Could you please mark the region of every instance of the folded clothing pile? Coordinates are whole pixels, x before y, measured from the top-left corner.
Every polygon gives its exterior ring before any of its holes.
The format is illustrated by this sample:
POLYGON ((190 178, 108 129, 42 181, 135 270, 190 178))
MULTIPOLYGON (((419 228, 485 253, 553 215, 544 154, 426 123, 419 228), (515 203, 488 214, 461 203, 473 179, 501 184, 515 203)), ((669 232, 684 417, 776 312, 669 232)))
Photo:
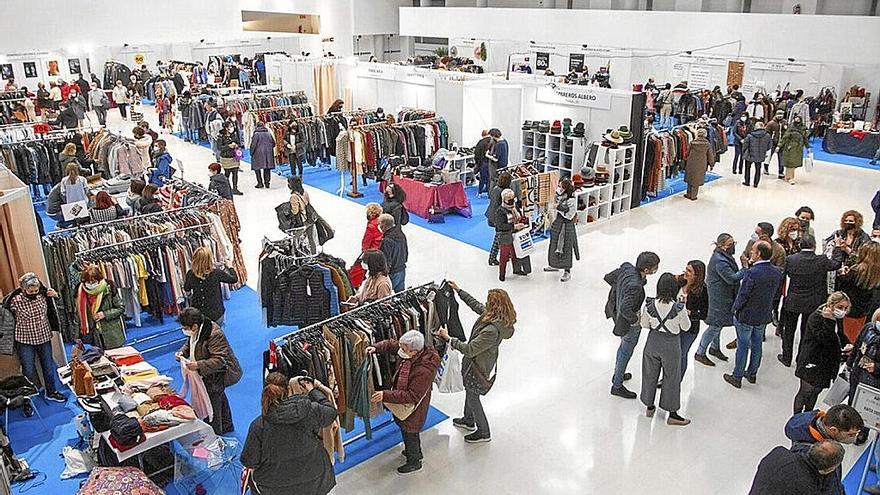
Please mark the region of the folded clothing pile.
POLYGON ((105 351, 105 355, 117 365, 120 366, 130 366, 144 361, 144 360, 140 353, 132 347, 120 347, 122 348, 113 349, 105 351))

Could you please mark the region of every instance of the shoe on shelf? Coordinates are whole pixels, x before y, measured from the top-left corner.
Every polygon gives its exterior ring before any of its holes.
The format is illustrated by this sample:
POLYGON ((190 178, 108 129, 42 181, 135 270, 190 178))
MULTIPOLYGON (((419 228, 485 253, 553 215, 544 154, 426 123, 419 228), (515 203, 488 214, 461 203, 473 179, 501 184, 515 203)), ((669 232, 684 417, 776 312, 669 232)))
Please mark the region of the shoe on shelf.
POLYGON ((50 400, 56 402, 63 403, 67 401, 67 397, 59 392, 57 391, 53 391, 45 393, 46 400, 50 400))
POLYGON ((569 272, 564 272, 560 279, 561 282, 565 282, 570 280, 571 278, 571 273, 569 272))
POLYGON ((632 373, 628 372, 625 372, 623 377, 623 381, 628 381, 632 379, 632 373))
POLYGON ((627 389, 625 386, 622 385, 618 387, 612 387, 611 392, 612 395, 626 399, 635 399, 637 396, 637 394, 627 389))
POLYGON ((420 461, 415 463, 411 463, 407 462, 407 463, 397 468, 397 472, 400 474, 409 474, 418 471, 422 468, 422 464, 420 461))
POLYGON ((745 377, 749 383, 754 384, 756 384, 756 375, 745 375, 745 377))
POLYGON ((545 272, 555 272, 559 271, 559 269, 548 266, 546 267, 544 267, 543 270, 545 272))
MULTIPOLYGON (((710 347, 708 354, 720 360, 725 362, 728 361, 728 357, 719 349, 712 348, 710 347)), ((734 343, 735 345, 735 340, 734 343)))
POLYGON ((686 426, 690 424, 691 420, 682 417, 676 414, 671 413, 667 419, 667 425, 674 426, 686 426))
POLYGON ((491 441, 491 435, 477 432, 472 432, 474 433, 469 434, 464 437, 465 442, 470 443, 485 443, 491 441))
POLYGON ((646 410, 645 414, 647 418, 653 418, 656 412, 656 408, 655 406, 651 406, 646 408, 646 410))
POLYGON ((729 374, 724 374, 723 377, 724 380, 731 385, 736 388, 739 389, 742 387, 741 380, 734 377, 733 375, 729 374))
POLYGON ((454 426, 472 432, 477 430, 476 424, 467 422, 464 418, 454 418, 452 422, 454 426))
POLYGON ((777 359, 780 363, 786 367, 790 367, 792 365, 791 364, 790 360, 785 360, 783 355, 778 353, 777 358, 777 359))
POLYGON ((706 355, 700 354, 695 354, 694 357, 694 361, 702 364, 706 366, 712 367, 716 366, 714 362, 709 359, 706 355))

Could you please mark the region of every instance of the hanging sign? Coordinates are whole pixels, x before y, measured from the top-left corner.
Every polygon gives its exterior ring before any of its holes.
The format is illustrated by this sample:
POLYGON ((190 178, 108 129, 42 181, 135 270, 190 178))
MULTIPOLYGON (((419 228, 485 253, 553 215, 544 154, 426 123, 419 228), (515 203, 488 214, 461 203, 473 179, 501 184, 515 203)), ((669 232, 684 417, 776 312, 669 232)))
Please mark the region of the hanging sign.
POLYGON ((431 86, 435 84, 436 77, 434 71, 430 69, 421 69, 409 67, 401 71, 398 71, 396 79, 397 81, 412 84, 431 86))
POLYGON ((364 64, 358 64, 358 75, 361 77, 389 80, 395 80, 395 68, 387 64, 369 63, 364 64))
POLYGON ((571 53, 569 56, 569 72, 573 71, 577 71, 579 72, 583 70, 585 58, 584 54, 580 53, 571 53))
POLYGON ((682 80, 685 76, 687 72, 687 64, 680 62, 675 62, 672 66, 672 79, 676 81, 682 80))
POLYGON ((141 53, 137 53, 134 57, 134 61, 136 65, 140 65, 144 64, 145 58, 143 54, 141 53))
POLYGON ((860 414, 864 421, 866 427, 876 430, 880 430, 880 390, 863 384, 859 384, 856 389, 853 396, 853 406, 860 414))
POLYGON ((688 80, 688 87, 691 89, 707 89, 711 87, 711 67, 700 65, 693 65, 690 69, 688 80))
POLYGON ((682 54, 677 57, 679 62, 694 64, 712 66, 723 66, 727 65, 727 58, 723 57, 705 56, 682 54))
POLYGON ((544 71, 550 68, 550 54, 547 52, 537 52, 536 57, 536 71, 544 71))
POLYGON ((750 65, 750 69, 757 70, 762 70, 782 72, 807 72, 807 64, 803 63, 784 61, 751 61, 750 65))
POLYGON ((593 108, 610 109, 612 96, 607 90, 595 89, 589 87, 551 83, 538 88, 536 100, 549 103, 558 103, 593 108))

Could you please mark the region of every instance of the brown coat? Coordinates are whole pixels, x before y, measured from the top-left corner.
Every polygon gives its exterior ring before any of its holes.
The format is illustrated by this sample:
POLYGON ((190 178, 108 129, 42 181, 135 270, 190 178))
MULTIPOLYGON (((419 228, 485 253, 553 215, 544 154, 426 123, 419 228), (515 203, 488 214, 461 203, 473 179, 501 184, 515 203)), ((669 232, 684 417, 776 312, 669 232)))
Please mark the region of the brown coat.
POLYGON ((712 147, 706 138, 701 137, 697 137, 690 144, 685 170, 685 182, 690 186, 702 186, 705 182, 705 174, 709 167, 714 164, 715 159, 712 147))
MULTIPOLYGON (((206 321, 200 329, 195 350, 195 359, 198 363, 198 372, 205 379, 222 373, 224 386, 231 386, 238 382, 242 375, 242 370, 237 359, 220 327, 214 322, 206 321)), ((189 341, 178 351, 185 357, 189 358, 190 348, 189 341)))

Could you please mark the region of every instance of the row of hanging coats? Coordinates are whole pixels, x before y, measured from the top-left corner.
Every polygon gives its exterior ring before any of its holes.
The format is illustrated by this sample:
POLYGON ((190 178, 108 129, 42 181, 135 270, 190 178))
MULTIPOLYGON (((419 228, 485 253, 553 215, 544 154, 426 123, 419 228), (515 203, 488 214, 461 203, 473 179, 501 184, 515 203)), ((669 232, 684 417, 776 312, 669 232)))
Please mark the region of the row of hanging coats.
POLYGON ((323 116, 303 117, 294 119, 297 123, 297 134, 291 137, 290 120, 285 120, 267 123, 267 127, 274 136, 276 144, 276 162, 280 164, 289 163, 287 143, 303 143, 304 162, 316 167, 319 163, 329 164, 332 156, 336 156, 338 148, 338 138, 343 131, 353 125, 378 122, 380 118, 375 111, 359 111, 357 112, 344 112, 329 114, 323 116))
POLYGON ((378 166, 387 162, 388 158, 396 156, 403 157, 406 163, 417 166, 422 164, 441 148, 448 148, 448 127, 442 118, 403 122, 396 124, 380 124, 363 127, 353 127, 337 138, 337 170, 349 170, 354 166, 358 174, 375 177, 378 166))
POLYGON ((722 126, 713 120, 708 123, 690 124, 676 127, 670 130, 652 130, 647 134, 644 169, 644 178, 642 184, 642 197, 654 196, 661 190, 665 189, 667 180, 675 177, 684 171, 687 161, 689 145, 695 139, 697 127, 704 127, 707 131, 707 139, 714 150, 716 163, 720 162, 720 155, 727 150, 727 137, 722 126))

